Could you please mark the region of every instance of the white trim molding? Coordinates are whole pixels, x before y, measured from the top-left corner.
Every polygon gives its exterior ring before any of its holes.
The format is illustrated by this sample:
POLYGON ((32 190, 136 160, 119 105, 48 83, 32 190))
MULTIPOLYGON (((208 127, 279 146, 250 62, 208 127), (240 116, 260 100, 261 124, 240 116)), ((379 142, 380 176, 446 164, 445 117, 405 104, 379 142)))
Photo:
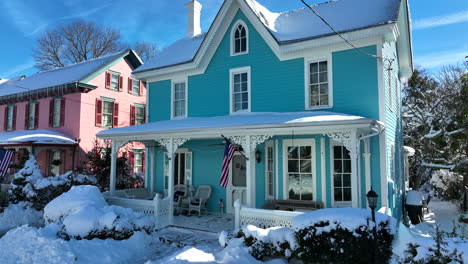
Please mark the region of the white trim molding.
POLYGON ((249 53, 249 39, 250 41, 249 34, 249 30, 247 25, 242 19, 238 19, 233 25, 231 29, 230 40, 230 56, 237 56, 244 55, 249 53), (236 53, 234 49, 235 49, 235 33, 237 29, 241 24, 244 28, 246 33, 246 51, 236 53))
POLYGON ((229 74, 230 88, 229 97, 230 101, 229 105, 230 109, 229 110, 230 114, 238 114, 248 112, 252 111, 251 110, 251 69, 250 65, 245 67, 235 68, 230 69, 229 74), (234 111, 234 99, 233 95, 234 91, 234 75, 237 74, 241 74, 243 73, 247 73, 247 81, 248 105, 248 109, 238 110, 240 111, 234 111))
POLYGON ((171 119, 182 119, 187 118, 188 114, 188 78, 186 77, 182 78, 179 78, 171 80, 171 97, 170 95, 171 100, 170 104, 171 108, 171 119), (174 114, 174 93, 175 85, 180 84, 183 83, 185 84, 185 114, 182 116, 175 117, 174 114))
POLYGON ((333 107, 333 82, 332 53, 331 52, 313 57, 308 57, 304 58, 304 71, 305 105, 305 110, 311 110, 328 109, 333 107), (328 92, 328 105, 312 106, 310 101, 311 97, 310 90, 310 64, 324 61, 328 62, 327 63, 327 70, 328 92))

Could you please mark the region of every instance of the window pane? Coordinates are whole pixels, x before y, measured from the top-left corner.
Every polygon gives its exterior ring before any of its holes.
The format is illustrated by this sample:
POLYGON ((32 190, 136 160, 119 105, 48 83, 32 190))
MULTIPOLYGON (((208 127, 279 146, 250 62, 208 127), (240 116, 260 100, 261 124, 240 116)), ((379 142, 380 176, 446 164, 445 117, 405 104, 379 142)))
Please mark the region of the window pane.
POLYGON ((294 146, 290 146, 289 148, 288 146, 288 159, 298 159, 299 155, 298 156, 299 147, 294 146))
POLYGON ((246 44, 247 39, 246 38, 242 38, 241 41, 241 52, 246 52, 247 48, 246 48, 247 46, 247 42, 246 44))
POLYGON ((235 42, 235 53, 237 53, 241 52, 241 42, 240 44, 241 40, 240 39, 236 39, 235 42))
POLYGON ((320 105, 327 105, 329 104, 328 95, 322 95, 324 96, 320 96, 320 105))
POLYGON ((342 198, 342 192, 341 188, 334 188, 334 200, 336 201, 340 201, 344 200, 342 198))
POLYGON ((288 160, 288 172, 299 172, 299 160, 288 160))
POLYGON ((343 201, 349 201, 353 200, 351 198, 351 188, 344 188, 343 191, 343 201))
POLYGON ((240 88, 241 84, 240 83, 236 83, 235 81, 234 86, 234 92, 240 92, 240 88))
POLYGON ((314 106, 319 105, 319 101, 318 96, 311 96, 311 106, 314 106))
POLYGON ((234 102, 236 103, 240 103, 241 102, 242 94, 238 93, 234 95, 234 102))
POLYGON ((239 83, 241 81, 241 77, 240 74, 234 74, 234 83, 239 83))
POLYGON ((311 160, 301 160, 300 163, 300 172, 303 173, 310 173, 312 169, 311 168, 311 160))
POLYGON ((349 174, 343 174, 343 187, 351 187, 351 175, 349 174))
POLYGON ((242 109, 242 104, 240 103, 235 103, 234 110, 235 111, 243 110, 242 109))
POLYGON ((320 93, 321 95, 325 95, 328 94, 328 85, 327 83, 325 84, 320 84, 320 93))
POLYGON ((289 199, 299 200, 300 198, 301 187, 300 186, 300 176, 297 174, 289 174, 288 188, 289 190, 289 199))
POLYGON ((300 155, 301 159, 310 159, 311 157, 311 147, 309 146, 304 146, 300 147, 300 155))
POLYGON ((327 76, 327 72, 323 72, 319 74, 319 81, 322 82, 327 82, 328 80, 327 76))
POLYGON ((333 148, 334 154, 333 152, 334 158, 335 159, 341 159, 342 157, 342 148, 339 146, 334 146, 333 148))
POLYGON ((241 81, 243 82, 247 82, 247 73, 242 73, 241 76, 241 81))
POLYGON ((338 173, 342 173, 342 161, 340 160, 336 160, 335 158, 334 163, 334 172, 338 173))
POLYGON ((247 82, 243 82, 242 84, 241 82, 241 87, 243 92, 247 92, 248 90, 248 86, 247 82))
POLYGON ((321 63, 320 61, 319 71, 323 72, 326 71, 327 71, 327 61, 322 61, 321 63))
POLYGON ((311 74, 310 77, 310 83, 313 84, 318 83, 319 81, 319 75, 317 74, 311 74))
POLYGON ((242 105, 242 110, 244 110, 248 109, 248 102, 243 102, 242 105))
POLYGON ((346 159, 350 159, 349 151, 345 148, 343 147, 344 158, 346 159))
POLYGON ((351 161, 349 160, 344 160, 343 163, 343 172, 348 173, 352 172, 351 171, 351 161))
POLYGON ((301 193, 301 200, 312 200, 313 196, 312 198, 312 174, 302 174, 301 177, 302 186, 301 193))
POLYGON ((310 66, 310 73, 314 73, 318 72, 318 63, 311 63, 310 66))
POLYGON ((342 187, 342 178, 341 174, 334 174, 334 186, 337 187, 342 187))

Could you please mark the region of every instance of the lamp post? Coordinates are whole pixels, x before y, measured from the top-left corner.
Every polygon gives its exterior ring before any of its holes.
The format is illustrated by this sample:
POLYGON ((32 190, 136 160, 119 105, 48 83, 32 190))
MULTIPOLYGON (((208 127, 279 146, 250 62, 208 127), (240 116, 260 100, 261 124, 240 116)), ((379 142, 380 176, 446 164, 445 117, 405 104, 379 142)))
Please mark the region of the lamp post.
MULTIPOLYGON (((377 230, 376 228, 377 224, 375 218, 375 210, 377 206, 377 204, 378 194, 374 191, 373 190, 371 185, 371 189, 366 195, 367 199, 369 208, 371 209, 372 219, 372 220, 374 223, 373 231, 373 235, 374 245, 376 245, 377 241, 377 230)), ((375 255, 376 247, 374 247, 374 249, 372 251, 372 263, 375 263, 375 255)))

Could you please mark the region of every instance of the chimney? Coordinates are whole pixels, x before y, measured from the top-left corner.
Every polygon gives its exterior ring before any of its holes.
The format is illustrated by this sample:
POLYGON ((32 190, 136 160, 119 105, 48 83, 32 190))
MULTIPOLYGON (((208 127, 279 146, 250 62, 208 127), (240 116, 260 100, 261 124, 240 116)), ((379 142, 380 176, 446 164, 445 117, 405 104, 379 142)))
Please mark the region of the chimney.
POLYGON ((188 10, 188 15, 187 34, 187 38, 191 38, 200 34, 201 34, 200 17, 202 6, 197 0, 193 0, 186 3, 186 6, 188 10))

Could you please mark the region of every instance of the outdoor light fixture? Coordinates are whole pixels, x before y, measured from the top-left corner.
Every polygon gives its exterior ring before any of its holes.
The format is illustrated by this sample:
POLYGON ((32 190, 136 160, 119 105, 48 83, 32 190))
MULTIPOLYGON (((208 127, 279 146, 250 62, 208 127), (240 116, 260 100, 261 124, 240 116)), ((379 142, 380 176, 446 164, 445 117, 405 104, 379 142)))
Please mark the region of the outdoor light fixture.
MULTIPOLYGON (((376 245, 377 241, 377 232, 376 228, 377 224, 375 218, 375 210, 377 206, 377 204, 378 194, 374 191, 373 190, 371 185, 371 189, 366 195, 367 199, 369 208, 371 209, 372 218, 373 224, 374 222, 373 231, 373 235, 374 245, 376 245)), ((372 258, 371 263, 375 263, 375 257, 376 253, 375 250, 375 246, 372 252, 372 258)))
POLYGON ((255 154, 255 158, 258 164, 259 163, 261 162, 261 152, 258 150, 256 150, 255 154))

